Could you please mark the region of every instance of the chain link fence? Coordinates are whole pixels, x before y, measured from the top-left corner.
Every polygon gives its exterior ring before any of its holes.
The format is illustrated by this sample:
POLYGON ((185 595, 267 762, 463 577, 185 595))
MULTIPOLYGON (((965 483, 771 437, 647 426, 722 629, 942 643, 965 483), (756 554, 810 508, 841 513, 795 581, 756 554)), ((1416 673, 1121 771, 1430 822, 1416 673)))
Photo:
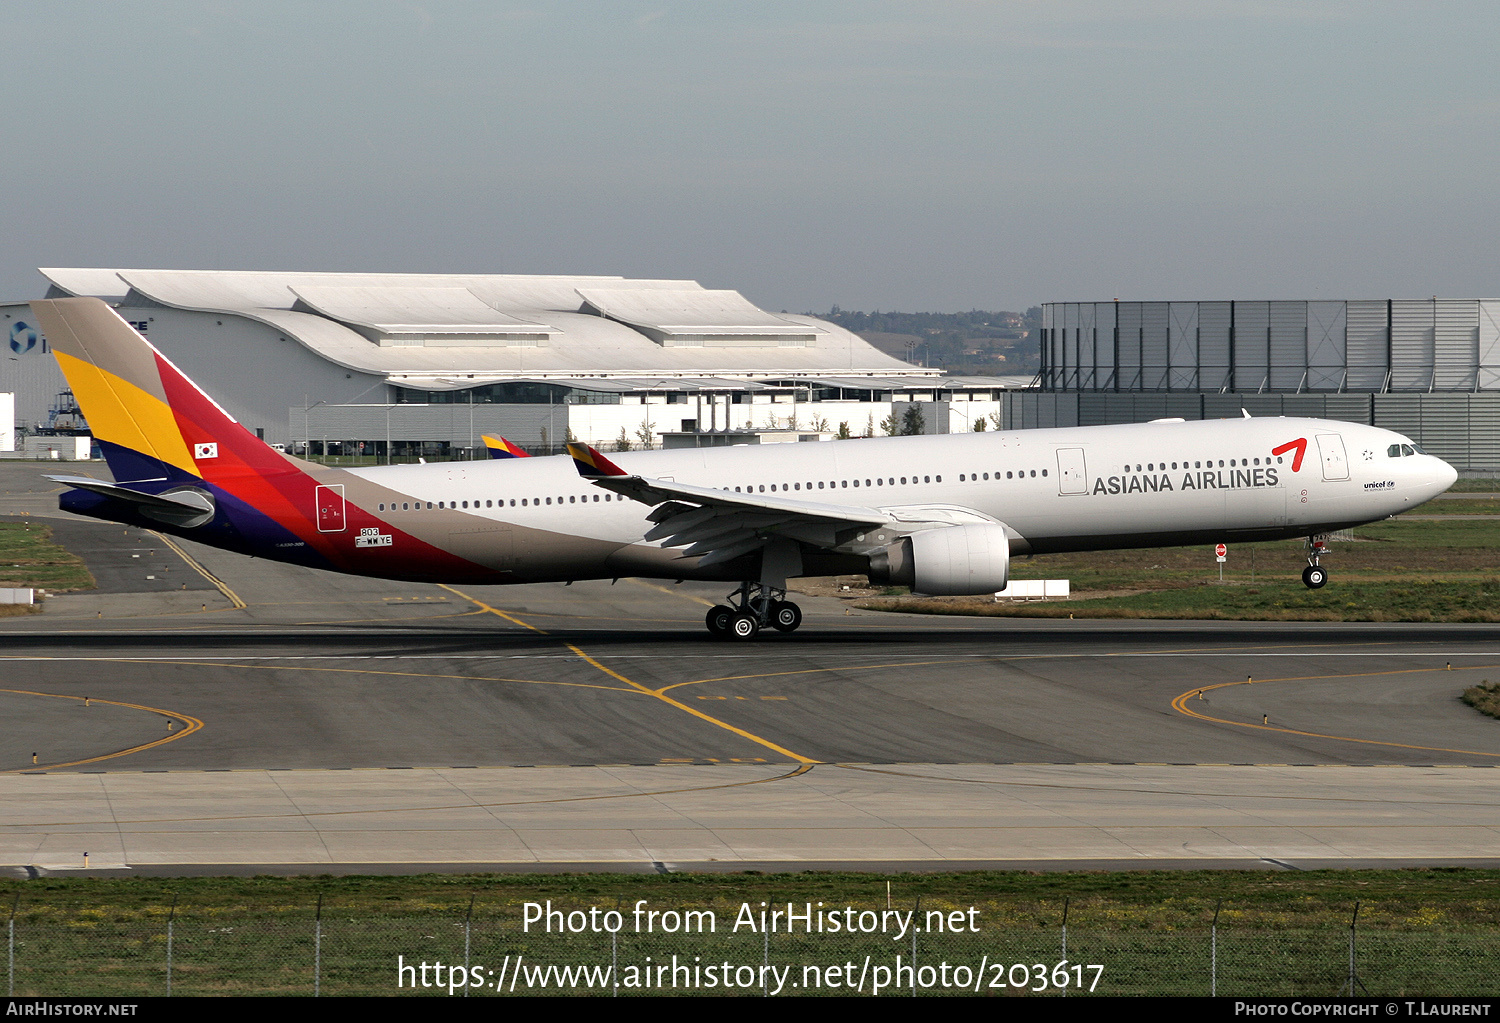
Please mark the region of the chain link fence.
POLYGON ((338 900, 212 908, 177 902, 91 909, 28 897, 12 904, 7 924, 6 992, 12 996, 405 995, 455 997, 531 996, 786 995, 1223 996, 1475 996, 1500 994, 1500 920, 1494 928, 1443 929, 1436 925, 1360 926, 1357 906, 1344 924, 1291 927, 1207 906, 1200 924, 1132 928, 1106 901, 1041 919, 993 923, 955 902, 826 906, 808 903, 672 908, 645 918, 631 906, 484 904, 384 913, 340 907, 338 900))

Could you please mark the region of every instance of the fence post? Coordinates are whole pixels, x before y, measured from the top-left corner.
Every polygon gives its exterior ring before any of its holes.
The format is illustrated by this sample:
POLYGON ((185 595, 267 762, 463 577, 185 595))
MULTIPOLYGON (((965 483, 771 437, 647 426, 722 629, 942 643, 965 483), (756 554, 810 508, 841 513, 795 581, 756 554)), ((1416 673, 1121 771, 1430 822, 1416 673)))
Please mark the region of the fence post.
POLYGON ((1216 997, 1217 949, 1217 922, 1222 905, 1222 897, 1216 904, 1211 930, 1211 997, 1216 997))
POLYGON ((1358 979, 1356 964, 1356 935, 1357 919, 1360 906, 1360 902, 1356 901, 1349 928, 1348 951, 1348 979, 1345 985, 1340 988, 1340 995, 1347 991, 1349 996, 1354 997, 1356 987, 1364 989, 1363 983, 1358 979))
POLYGON ((911 966, 912 986, 912 996, 917 997, 917 980, 918 930, 917 923, 921 918, 921 894, 916 897, 913 911, 912 926, 911 966))
POLYGON ((14 997, 15 947, 15 916, 18 905, 20 892, 16 892, 8 922, 8 996, 14 997))
POLYGON ((770 927, 762 928, 763 932, 763 966, 762 973, 763 997, 769 997, 768 981, 769 965, 769 939, 770 927))
MULTIPOLYGON (((1065 897, 1064 911, 1062 919, 1061 936, 1061 957, 1063 962, 1066 963, 1067 957, 1067 935, 1068 917, 1070 905, 1070 897, 1065 897)), ((1066 997, 1067 988, 1065 984, 1061 990, 1061 996, 1066 997)))
POLYGON ((178 896, 174 893, 169 915, 167 932, 166 955, 166 997, 172 997, 173 962, 174 927, 175 912, 178 896))
MULTIPOLYGON (((465 923, 465 937, 464 964, 466 977, 469 976, 471 941, 471 928, 472 912, 475 896, 472 892, 465 923)), ((464 997, 467 998, 469 994, 469 989, 467 981, 464 988, 464 997)))
POLYGON ((321 907, 322 897, 320 892, 317 899, 315 918, 315 954, 314 997, 320 997, 321 957, 321 907))

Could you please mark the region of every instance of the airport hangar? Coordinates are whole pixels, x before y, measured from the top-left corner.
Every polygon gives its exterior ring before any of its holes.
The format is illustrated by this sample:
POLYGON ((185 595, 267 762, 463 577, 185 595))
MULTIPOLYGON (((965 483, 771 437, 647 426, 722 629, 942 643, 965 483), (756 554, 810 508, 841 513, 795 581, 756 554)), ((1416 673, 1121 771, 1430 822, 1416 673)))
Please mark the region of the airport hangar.
MULTIPOLYGON (((854 436, 881 432, 881 423, 914 403, 922 410, 923 432, 946 433, 1002 424, 1006 389, 1033 385, 1033 377, 950 377, 897 360, 832 322, 759 309, 735 291, 706 289, 693 281, 584 276, 370 274, 46 268, 47 297, 94 296, 108 302, 242 423, 269 442, 316 455, 483 456, 482 434, 499 433, 534 452, 557 452, 570 437, 603 447, 690 446, 830 439, 844 428, 854 436)), ((0 392, 14 392, 22 434, 69 423, 67 387, 24 301, 0 304, 9 334, 9 358, 0 363, 0 392)))
POLYGON ((1314 417, 1370 424, 1405 434, 1467 475, 1500 474, 1500 300, 1431 298, 1421 300, 1159 301, 1059 302, 1042 305, 1040 388, 1007 396, 1007 427, 1098 425, 1167 418, 1206 419, 1241 415, 1314 417))

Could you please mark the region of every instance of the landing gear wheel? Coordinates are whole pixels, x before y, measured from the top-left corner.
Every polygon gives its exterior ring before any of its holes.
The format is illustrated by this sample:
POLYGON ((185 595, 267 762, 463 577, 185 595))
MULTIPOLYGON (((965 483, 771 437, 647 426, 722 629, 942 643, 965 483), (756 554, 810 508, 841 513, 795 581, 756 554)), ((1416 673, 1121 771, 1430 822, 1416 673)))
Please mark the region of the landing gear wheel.
POLYGON ((789 633, 795 631, 800 625, 802 621, 802 613, 797 604, 787 601, 776 601, 772 607, 772 619, 771 624, 779 631, 789 633))
POLYGON ((756 617, 750 613, 740 612, 735 615, 731 621, 729 635, 733 638, 747 641, 755 638, 759 631, 760 626, 756 617))
POLYGON ((705 623, 710 633, 717 637, 727 636, 731 630, 731 625, 736 613, 735 609, 727 605, 722 604, 712 607, 705 616, 705 623))
POLYGON ((1328 579, 1328 572, 1320 566, 1313 565, 1305 568, 1302 574, 1302 580, 1309 589, 1317 589, 1323 587, 1328 579))

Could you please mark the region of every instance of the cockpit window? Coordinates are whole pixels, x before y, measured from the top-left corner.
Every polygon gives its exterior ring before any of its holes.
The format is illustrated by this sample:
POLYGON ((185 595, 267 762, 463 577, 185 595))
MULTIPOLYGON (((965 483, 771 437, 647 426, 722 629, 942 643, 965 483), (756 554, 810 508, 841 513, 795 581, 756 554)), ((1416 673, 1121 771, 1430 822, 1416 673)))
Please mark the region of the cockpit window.
POLYGON ((1404 444, 1401 447, 1403 457, 1404 456, 1410 456, 1417 453, 1412 445, 1404 444))
POLYGON ((1401 444, 1393 444, 1388 447, 1387 453, 1389 457, 1401 457, 1401 444))

